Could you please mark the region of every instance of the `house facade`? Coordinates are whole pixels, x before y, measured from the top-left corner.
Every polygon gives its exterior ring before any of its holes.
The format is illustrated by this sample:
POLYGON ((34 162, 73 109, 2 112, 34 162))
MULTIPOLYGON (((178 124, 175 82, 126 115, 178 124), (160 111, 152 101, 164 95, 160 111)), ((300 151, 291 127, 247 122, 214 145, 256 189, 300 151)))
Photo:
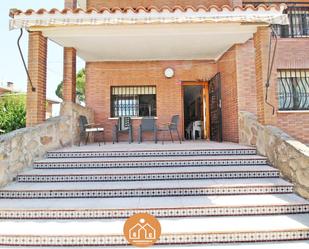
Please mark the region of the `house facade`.
POLYGON ((200 138, 208 140, 238 142, 241 128, 238 121, 240 111, 247 111, 256 115, 261 124, 277 126, 302 142, 309 143, 309 1, 256 1, 226 0, 210 1, 206 0, 150 1, 129 0, 125 1, 85 0, 65 0, 65 10, 11 10, 11 29, 24 28, 29 31, 29 56, 28 67, 32 83, 37 90, 33 92, 30 82, 28 84, 27 125, 31 126, 44 121, 46 92, 47 38, 64 47, 64 101, 75 102, 76 56, 80 57, 86 61, 86 106, 94 111, 95 122, 104 124, 107 139, 111 140, 113 127, 120 116, 131 116, 135 141, 137 137, 137 129, 143 117, 155 117, 158 124, 169 122, 172 116, 176 114, 180 116, 179 131, 185 139, 192 139, 192 133, 200 138), (197 132, 191 128, 199 124, 197 132))

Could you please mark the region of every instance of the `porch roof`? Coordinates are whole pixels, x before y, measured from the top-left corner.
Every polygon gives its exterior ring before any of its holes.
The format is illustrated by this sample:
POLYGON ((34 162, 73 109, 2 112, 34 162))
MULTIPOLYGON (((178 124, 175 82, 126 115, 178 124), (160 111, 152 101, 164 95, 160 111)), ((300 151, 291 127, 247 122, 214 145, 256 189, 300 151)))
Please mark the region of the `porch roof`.
POLYGON ((238 6, 234 8, 226 5, 220 7, 213 5, 209 7, 201 6, 196 7, 190 6, 183 7, 178 5, 172 8, 167 6, 160 8, 153 6, 148 7, 140 6, 136 8, 129 7, 125 8, 106 8, 104 7, 99 10, 93 8, 85 9, 78 8, 73 10, 67 8, 62 10, 54 9, 49 10, 43 9, 36 10, 29 9, 25 11, 14 9, 10 11, 11 20, 10 21, 10 29, 25 28, 31 30, 30 28, 63 26, 72 25, 98 25, 107 24, 111 25, 116 24, 146 24, 169 23, 229 23, 233 22, 240 23, 255 23, 278 24, 288 24, 288 20, 286 15, 282 13, 286 6, 285 4, 267 5, 262 4, 257 6, 249 5, 242 7, 238 6))
POLYGON ((285 3, 280 5, 266 5, 238 7, 223 6, 219 8, 215 5, 208 7, 202 6, 196 7, 188 6, 184 7, 178 6, 172 8, 166 7, 158 8, 154 6, 146 7, 141 6, 136 8, 104 8, 97 10, 92 8, 85 10, 79 8, 74 10, 68 9, 61 10, 53 9, 48 11, 44 9, 23 11, 19 10, 11 10, 10 29, 24 28, 30 31, 41 31, 44 36, 64 47, 74 47, 81 58, 88 62, 93 61, 130 61, 163 60, 217 60, 234 44, 243 43, 252 38, 258 26, 267 26, 271 24, 287 24, 288 20, 283 11, 286 7, 285 3))

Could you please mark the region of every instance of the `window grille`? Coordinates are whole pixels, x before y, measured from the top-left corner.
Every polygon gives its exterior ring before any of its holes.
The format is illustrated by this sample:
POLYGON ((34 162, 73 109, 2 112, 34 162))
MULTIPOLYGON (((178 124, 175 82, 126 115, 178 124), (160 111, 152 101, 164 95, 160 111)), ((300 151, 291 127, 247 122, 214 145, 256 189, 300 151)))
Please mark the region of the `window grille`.
POLYGON ((288 15, 289 25, 272 25, 277 35, 283 38, 309 37, 309 4, 302 2, 288 2, 283 0, 281 1, 270 1, 266 3, 264 2, 248 2, 244 1, 243 4, 245 6, 252 3, 255 7, 261 4, 268 4, 266 5, 284 3, 288 6, 284 13, 288 15))
POLYGON ((293 37, 291 38, 304 37, 308 37, 309 35, 309 7, 289 6, 285 12, 288 14, 289 21, 289 25, 274 25, 274 27, 277 33, 280 37, 284 38, 293 37))
POLYGON ((111 88, 111 117, 130 116, 144 117, 149 116, 156 116, 156 86, 116 86, 111 88))
POLYGON ((309 70, 304 70, 291 69, 287 70, 278 70, 279 77, 278 78, 278 92, 279 106, 279 110, 309 110, 309 70))

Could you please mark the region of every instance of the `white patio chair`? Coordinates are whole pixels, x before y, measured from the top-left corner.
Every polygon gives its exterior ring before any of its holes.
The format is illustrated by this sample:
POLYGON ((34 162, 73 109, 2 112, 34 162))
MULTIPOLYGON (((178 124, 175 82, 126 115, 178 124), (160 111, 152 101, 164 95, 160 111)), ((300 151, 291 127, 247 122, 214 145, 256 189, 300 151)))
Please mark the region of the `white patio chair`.
POLYGON ((192 132, 192 136, 193 140, 196 140, 196 132, 198 132, 198 136, 200 140, 202 137, 202 129, 203 131, 202 124, 203 126, 202 121, 194 121, 193 123, 192 132))

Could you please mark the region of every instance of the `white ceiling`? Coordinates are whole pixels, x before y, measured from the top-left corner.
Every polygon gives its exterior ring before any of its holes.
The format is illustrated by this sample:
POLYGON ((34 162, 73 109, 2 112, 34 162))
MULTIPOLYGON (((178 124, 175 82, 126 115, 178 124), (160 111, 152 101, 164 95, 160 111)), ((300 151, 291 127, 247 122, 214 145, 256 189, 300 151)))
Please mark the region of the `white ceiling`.
POLYGON ((55 42, 64 47, 72 47, 76 48, 79 56, 86 61, 125 61, 148 60, 182 60, 217 59, 228 49, 235 43, 243 43, 250 39, 256 31, 257 24, 245 25, 237 23, 230 24, 226 23, 194 23, 190 24, 158 24, 136 25, 110 25, 92 26, 74 27, 76 26, 52 27, 40 28, 44 35, 55 42))

